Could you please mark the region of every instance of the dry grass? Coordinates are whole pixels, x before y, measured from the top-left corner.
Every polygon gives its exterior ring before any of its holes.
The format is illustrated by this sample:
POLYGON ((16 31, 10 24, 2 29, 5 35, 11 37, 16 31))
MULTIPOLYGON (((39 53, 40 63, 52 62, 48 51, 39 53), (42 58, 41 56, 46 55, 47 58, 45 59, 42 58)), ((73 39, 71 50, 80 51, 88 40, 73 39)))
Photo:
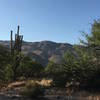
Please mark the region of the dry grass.
MULTIPOLYGON (((72 94, 68 95, 67 91, 68 93, 67 89, 60 89, 62 90, 58 89, 56 90, 52 88, 50 89, 48 89, 48 94, 46 94, 51 96, 52 95, 59 95, 59 96, 63 94, 64 97, 71 97, 71 96, 76 98, 78 98, 74 100, 100 100, 100 93, 97 93, 93 92, 95 93, 91 92, 93 93, 85 91, 77 92, 73 92, 72 94)), ((9 84, 8 85, 7 87, 3 87, 1 90, 2 92, 2 89, 4 93, 8 93, 9 95, 8 91, 10 91, 10 94, 12 90, 12 94, 15 92, 14 96, 16 93, 17 95, 19 90, 20 92, 20 88, 21 90, 23 86, 24 87, 27 82, 28 81, 30 81, 34 83, 35 82, 42 86, 48 87, 51 86, 51 85, 53 81, 50 79, 44 79, 40 80, 31 80, 23 81, 19 81, 13 82, 9 84)), ((72 100, 74 99, 70 99, 68 100, 72 100)))
POLYGON ((40 81, 36 81, 39 85, 48 87, 51 86, 51 85, 53 81, 49 79, 47 80, 48 79, 43 79, 40 81))
MULTIPOLYGON (((35 82, 40 85, 43 86, 47 87, 51 86, 52 82, 52 80, 47 79, 43 79, 41 80, 31 80, 23 81, 19 81, 13 82, 8 84, 6 88, 11 89, 20 87, 24 87, 27 81, 30 81, 34 83, 35 82)), ((3 86, 3 88, 4 88, 4 87, 3 86)))

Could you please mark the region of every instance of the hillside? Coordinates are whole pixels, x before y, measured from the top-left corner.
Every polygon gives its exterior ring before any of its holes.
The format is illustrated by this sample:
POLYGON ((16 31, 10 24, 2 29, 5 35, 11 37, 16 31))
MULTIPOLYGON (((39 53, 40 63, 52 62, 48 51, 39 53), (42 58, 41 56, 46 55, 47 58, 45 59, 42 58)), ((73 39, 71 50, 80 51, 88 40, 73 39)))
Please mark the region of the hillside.
MULTIPOLYGON (((73 46, 67 43, 59 43, 48 41, 43 41, 39 42, 23 42, 22 51, 23 53, 29 56, 33 59, 39 62, 44 65, 45 65, 49 62, 47 61, 54 61, 56 63, 60 63, 64 53, 68 50, 74 51, 73 50, 73 46)), ((8 41, 0 41, 0 44, 5 46, 9 48, 9 46, 10 42, 8 41)))

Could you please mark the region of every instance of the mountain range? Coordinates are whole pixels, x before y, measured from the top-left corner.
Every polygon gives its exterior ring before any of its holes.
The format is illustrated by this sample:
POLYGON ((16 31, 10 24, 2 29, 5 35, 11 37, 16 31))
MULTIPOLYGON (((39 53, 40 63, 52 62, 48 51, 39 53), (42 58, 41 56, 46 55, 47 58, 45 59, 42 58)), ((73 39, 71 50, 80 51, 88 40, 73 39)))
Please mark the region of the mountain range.
MULTIPOLYGON (((43 65, 46 65, 49 61, 53 61, 55 63, 59 64, 61 61, 65 52, 68 50, 73 51, 74 49, 73 50, 73 45, 66 43, 58 43, 50 41, 33 42, 25 42, 24 40, 22 47, 22 51, 24 54, 29 56, 30 57, 43 65)), ((10 42, 8 41, 0 41, 0 44, 6 47, 10 48, 10 42)))

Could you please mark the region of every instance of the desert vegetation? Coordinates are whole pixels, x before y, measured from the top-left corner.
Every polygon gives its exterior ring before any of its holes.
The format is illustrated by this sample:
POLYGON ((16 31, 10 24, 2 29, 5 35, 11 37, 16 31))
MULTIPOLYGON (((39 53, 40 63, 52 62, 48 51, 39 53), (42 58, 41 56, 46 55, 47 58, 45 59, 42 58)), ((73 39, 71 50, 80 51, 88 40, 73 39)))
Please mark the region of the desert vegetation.
MULTIPOLYGON (((15 52, 14 56, 13 54, 12 56, 10 52, 7 47, 0 46, 0 87, 2 91, 5 90, 7 91, 7 88, 9 91, 9 85, 7 85, 17 81, 21 84, 16 84, 15 87, 14 87, 10 86, 10 89, 16 88, 16 87, 19 88, 18 93, 24 97, 35 98, 46 97, 47 93, 49 95, 57 95, 72 96, 76 96, 76 97, 80 95, 79 92, 82 93, 81 96, 83 95, 84 96, 92 98, 91 95, 93 96, 97 96, 99 99, 100 87, 100 76, 99 78, 100 72, 100 20, 95 20, 93 24, 91 25, 91 29, 90 34, 86 34, 85 32, 81 33, 84 35, 84 40, 80 40, 80 45, 73 45, 74 51, 66 50, 66 52, 63 57, 62 62, 59 64, 55 63, 52 61, 47 64, 47 66, 44 66, 40 64, 41 63, 35 61, 29 57, 20 52, 20 53, 15 52), (14 70, 16 63, 16 59, 17 57, 21 57, 20 61, 17 67, 16 68, 16 74, 14 70), (45 81, 42 80, 45 79, 45 81), (45 82, 44 83, 44 84, 41 83, 45 82), (85 91, 85 94, 84 92, 82 91, 85 91)), ((93 99, 88 99, 91 100, 93 99)))

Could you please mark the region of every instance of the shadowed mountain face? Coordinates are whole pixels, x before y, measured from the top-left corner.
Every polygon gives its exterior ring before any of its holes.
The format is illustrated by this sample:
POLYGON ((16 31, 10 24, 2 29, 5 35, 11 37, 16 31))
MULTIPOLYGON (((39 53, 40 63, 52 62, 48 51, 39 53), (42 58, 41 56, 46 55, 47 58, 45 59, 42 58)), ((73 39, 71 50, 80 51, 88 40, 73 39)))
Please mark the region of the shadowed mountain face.
MULTIPOLYGON (((39 62, 43 65, 45 65, 49 62, 47 61, 52 61, 59 64, 61 61, 64 54, 67 50, 69 50, 73 51, 73 46, 69 44, 65 43, 57 43, 49 41, 42 41, 40 42, 23 42, 22 51, 24 54, 29 56, 33 59, 39 62)), ((10 42, 8 41, 0 41, 0 44, 5 45, 3 46, 9 47, 10 42)))

